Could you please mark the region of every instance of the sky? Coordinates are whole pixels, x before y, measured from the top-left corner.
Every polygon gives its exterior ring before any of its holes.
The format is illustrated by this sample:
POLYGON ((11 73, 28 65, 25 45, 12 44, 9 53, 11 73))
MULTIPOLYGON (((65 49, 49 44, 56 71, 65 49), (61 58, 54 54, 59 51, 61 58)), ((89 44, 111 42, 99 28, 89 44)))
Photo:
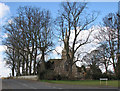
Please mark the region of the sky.
MULTIPOLYGON (((4 1, 0 2, 0 74, 3 78, 3 76, 8 76, 11 71, 10 70, 10 69, 5 66, 5 61, 4 63, 3 57, 5 56, 4 53, 6 47, 3 44, 2 46, 2 41, 3 39, 1 38, 5 38, 8 36, 3 32, 5 32, 4 28, 2 26, 8 22, 11 22, 11 17, 16 16, 18 7, 21 6, 29 6, 38 7, 44 9, 50 10, 51 13, 53 18, 55 18, 57 15, 57 13, 60 8, 60 2, 2 2, 4 1)), ((87 12, 94 11, 100 12, 98 17, 96 21, 95 20, 94 24, 97 25, 101 22, 102 22, 102 18, 109 13, 114 13, 118 11, 118 2, 88 2, 88 6, 87 4, 88 9, 87 12)), ((59 46, 56 46, 56 48, 59 48, 59 46)))

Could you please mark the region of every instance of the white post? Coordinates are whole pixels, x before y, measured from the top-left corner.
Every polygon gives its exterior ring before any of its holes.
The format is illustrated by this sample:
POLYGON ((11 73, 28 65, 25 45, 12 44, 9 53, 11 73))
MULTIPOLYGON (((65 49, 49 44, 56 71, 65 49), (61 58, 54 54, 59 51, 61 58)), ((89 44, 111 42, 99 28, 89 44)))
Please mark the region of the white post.
POLYGON ((106 81, 106 85, 107 87, 107 82, 108 78, 100 78, 100 84, 100 86, 102 82, 101 81, 106 81))
POLYGON ((106 87, 107 85, 107 78, 106 80, 106 87))

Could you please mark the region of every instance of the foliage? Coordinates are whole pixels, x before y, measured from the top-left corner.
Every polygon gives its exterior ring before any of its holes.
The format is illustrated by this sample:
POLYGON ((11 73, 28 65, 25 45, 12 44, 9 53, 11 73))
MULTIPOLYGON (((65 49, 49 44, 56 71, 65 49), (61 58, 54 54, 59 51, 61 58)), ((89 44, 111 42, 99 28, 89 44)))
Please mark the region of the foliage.
POLYGON ((103 73, 101 77, 102 78, 108 78, 108 80, 117 80, 117 79, 115 75, 103 73))
POLYGON ((90 79, 99 80, 101 78, 102 74, 102 73, 99 67, 94 63, 93 62, 91 66, 90 64, 90 69, 91 70, 87 71, 87 73, 85 77, 86 79, 90 79))

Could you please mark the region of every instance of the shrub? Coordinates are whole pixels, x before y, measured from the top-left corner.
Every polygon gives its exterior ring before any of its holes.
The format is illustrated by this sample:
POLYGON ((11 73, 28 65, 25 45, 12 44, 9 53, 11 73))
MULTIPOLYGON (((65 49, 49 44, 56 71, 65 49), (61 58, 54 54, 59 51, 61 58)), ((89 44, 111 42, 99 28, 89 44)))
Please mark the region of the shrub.
POLYGON ((117 77, 114 75, 103 73, 101 77, 102 78, 108 78, 110 80, 117 80, 117 77))

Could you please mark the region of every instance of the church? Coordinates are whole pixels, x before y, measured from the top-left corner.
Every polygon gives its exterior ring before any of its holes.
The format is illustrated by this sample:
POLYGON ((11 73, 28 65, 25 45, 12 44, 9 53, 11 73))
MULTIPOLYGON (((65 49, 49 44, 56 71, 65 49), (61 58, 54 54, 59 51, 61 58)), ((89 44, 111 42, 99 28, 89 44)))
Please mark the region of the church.
MULTIPOLYGON (((63 50, 62 49, 62 54, 61 59, 50 59, 49 61, 52 65, 50 69, 54 71, 52 72, 57 75, 68 77, 68 72, 69 74, 68 69, 66 62, 67 56, 66 58, 66 53, 65 46, 63 50)), ((84 79, 86 74, 86 72, 83 67, 79 67, 75 64, 77 63, 73 64, 72 69, 72 77, 79 79, 84 79)), ((67 32, 66 30, 66 34, 67 36, 67 32)), ((69 53, 70 55, 72 54, 70 53, 69 53)), ((66 41, 66 36, 65 39, 66 41)), ((88 68, 87 70, 89 70, 88 68)))

